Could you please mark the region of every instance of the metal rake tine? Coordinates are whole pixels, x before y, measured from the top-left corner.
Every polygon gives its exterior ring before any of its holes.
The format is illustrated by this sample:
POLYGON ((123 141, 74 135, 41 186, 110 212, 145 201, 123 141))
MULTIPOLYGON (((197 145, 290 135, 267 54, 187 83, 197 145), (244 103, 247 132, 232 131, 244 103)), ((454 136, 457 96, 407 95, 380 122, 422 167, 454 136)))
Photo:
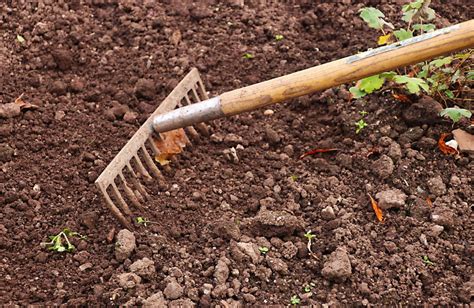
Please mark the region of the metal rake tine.
POLYGON ((133 191, 130 187, 122 172, 120 172, 119 175, 121 179, 122 184, 121 185, 127 197, 132 203, 135 207, 141 210, 143 209, 143 208, 138 200, 138 199, 133 191))
POLYGON ((144 154, 144 158, 145 162, 152 172, 154 176, 160 180, 164 179, 163 178, 163 175, 162 175, 160 170, 157 167, 153 161, 145 146, 146 145, 142 145, 142 150, 144 154))
POLYGON ((146 180, 151 180, 152 178, 148 172, 144 167, 144 166, 137 154, 137 152, 133 157, 137 165, 137 168, 140 174, 144 176, 146 180))
POLYGON ((111 185, 112 187, 112 192, 117 200, 118 200, 120 206, 123 212, 130 217, 132 216, 132 214, 127 204, 123 198, 115 183, 113 181, 111 185))
POLYGON ((138 193, 137 197, 141 202, 145 202, 144 198, 148 198, 149 195, 148 194, 142 185, 138 180, 137 174, 135 172, 129 163, 128 162, 127 167, 129 171, 132 175, 130 179, 131 179, 132 183, 136 189, 139 194, 138 193))
POLYGON ((117 208, 108 194, 107 191, 101 188, 102 193, 105 199, 106 203, 107 206, 114 216, 119 220, 121 224, 125 226, 129 229, 132 229, 132 225, 129 220, 126 219, 118 208, 117 208))

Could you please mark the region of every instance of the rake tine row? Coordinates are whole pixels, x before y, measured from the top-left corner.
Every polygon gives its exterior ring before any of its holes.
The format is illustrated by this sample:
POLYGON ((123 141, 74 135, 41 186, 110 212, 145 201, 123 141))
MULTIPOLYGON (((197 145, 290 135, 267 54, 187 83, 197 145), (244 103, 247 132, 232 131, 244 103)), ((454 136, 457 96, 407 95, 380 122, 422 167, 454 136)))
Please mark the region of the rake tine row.
MULTIPOLYGON (((107 206, 112 213, 125 228, 132 229, 131 219, 133 214, 128 203, 139 211, 144 211, 143 203, 151 198, 142 182, 146 183, 156 179, 162 184, 165 180, 162 170, 168 173, 171 169, 170 165, 157 166, 153 157, 160 154, 154 139, 161 139, 160 134, 154 133, 151 122, 147 120, 103 172, 96 181, 96 185, 103 195, 107 206)), ((193 69, 160 105, 151 116, 170 111, 176 108, 198 102, 208 97, 197 70, 193 69)), ((202 123, 187 127, 184 130, 190 135, 193 141, 198 141, 200 134, 208 136, 209 130, 206 124, 202 123)), ((185 136, 186 147, 192 145, 191 141, 185 136)))

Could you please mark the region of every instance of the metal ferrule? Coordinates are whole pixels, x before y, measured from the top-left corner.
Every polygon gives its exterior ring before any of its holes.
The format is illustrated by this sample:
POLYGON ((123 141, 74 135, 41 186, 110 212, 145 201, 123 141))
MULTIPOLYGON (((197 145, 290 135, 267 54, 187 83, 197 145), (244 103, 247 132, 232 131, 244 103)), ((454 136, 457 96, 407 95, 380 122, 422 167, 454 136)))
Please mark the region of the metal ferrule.
POLYGON ((199 123, 216 119, 225 116, 221 109, 220 98, 219 96, 213 98, 176 109, 156 116, 153 119, 153 128, 158 133, 164 132, 193 125, 199 123))

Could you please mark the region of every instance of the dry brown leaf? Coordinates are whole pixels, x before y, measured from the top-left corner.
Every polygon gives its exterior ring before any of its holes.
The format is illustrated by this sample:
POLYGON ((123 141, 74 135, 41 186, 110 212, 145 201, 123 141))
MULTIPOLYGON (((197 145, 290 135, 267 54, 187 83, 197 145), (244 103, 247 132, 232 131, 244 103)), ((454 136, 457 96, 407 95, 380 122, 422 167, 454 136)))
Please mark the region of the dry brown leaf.
POLYGON ((21 110, 28 109, 35 109, 39 108, 38 106, 24 101, 23 99, 24 93, 23 93, 16 99, 15 99, 14 103, 18 105, 19 105, 21 110))
POLYGON ((428 198, 427 196, 426 201, 427 203, 430 208, 434 207, 433 206, 432 202, 429 196, 428 198))
POLYGON ((446 144, 444 140, 450 134, 446 133, 442 133, 439 140, 438 141, 438 146, 439 148, 444 154, 449 155, 456 155, 460 153, 455 149, 447 145, 446 144))
POLYGON ((382 211, 375 200, 369 195, 369 199, 370 197, 372 207, 375 213, 377 218, 380 222, 384 222, 384 219, 382 211))
POLYGON ((154 139, 154 142, 159 152, 159 154, 155 156, 155 160, 163 166, 169 164, 170 160, 173 156, 182 152, 182 150, 186 145, 187 137, 183 128, 178 129, 163 133, 160 134, 161 138, 159 139, 154 139))

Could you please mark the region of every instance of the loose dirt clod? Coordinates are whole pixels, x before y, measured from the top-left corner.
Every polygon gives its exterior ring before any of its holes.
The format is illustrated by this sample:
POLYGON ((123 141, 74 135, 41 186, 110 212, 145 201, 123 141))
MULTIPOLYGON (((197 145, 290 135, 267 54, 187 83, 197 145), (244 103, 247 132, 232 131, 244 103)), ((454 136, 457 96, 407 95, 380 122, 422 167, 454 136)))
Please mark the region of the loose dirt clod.
POLYGON ((405 193, 398 189, 390 189, 392 190, 387 190, 380 192, 376 194, 376 198, 378 199, 378 204, 380 208, 384 210, 392 208, 402 208, 405 206, 405 202, 407 197, 405 193))
POLYGON ((115 256, 118 261, 123 261, 128 258, 129 258, 132 253, 135 249, 136 245, 136 242, 135 237, 133 233, 126 229, 125 229, 118 231, 115 247, 115 256))
POLYGON ((352 273, 352 269, 348 254, 345 248, 339 247, 329 256, 329 258, 324 264, 321 274, 326 278, 330 280, 343 281, 347 279, 352 273))

